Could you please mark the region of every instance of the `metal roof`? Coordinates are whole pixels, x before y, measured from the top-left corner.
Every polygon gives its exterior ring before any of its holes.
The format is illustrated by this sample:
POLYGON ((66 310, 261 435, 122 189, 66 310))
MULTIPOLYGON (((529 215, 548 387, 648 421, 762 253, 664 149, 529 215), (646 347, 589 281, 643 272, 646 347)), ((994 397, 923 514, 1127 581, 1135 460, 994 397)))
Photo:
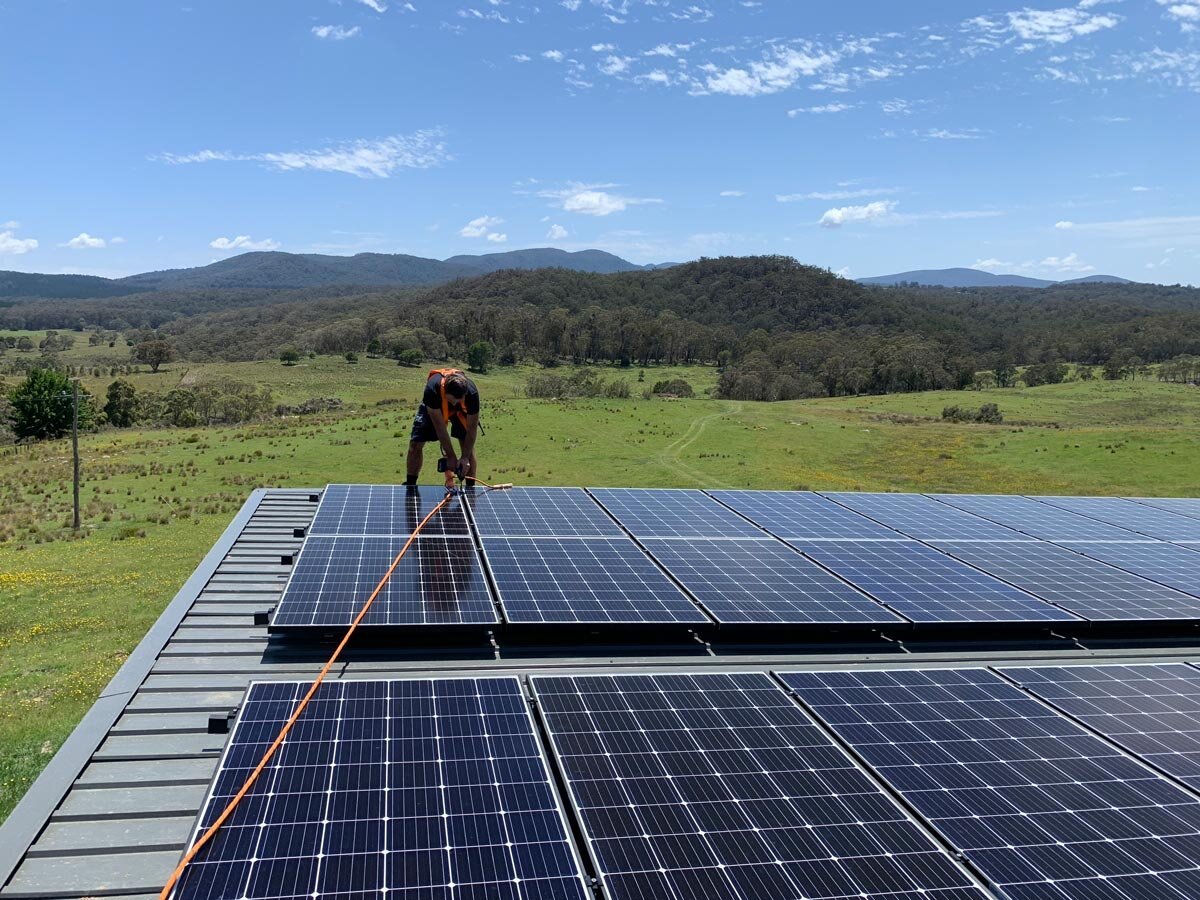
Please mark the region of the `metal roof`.
MULTIPOLYGON (((321 490, 256 490, 3 825, 0 834, 0 899, 156 895, 182 854, 227 736, 208 733, 210 717, 223 717, 236 709, 250 681, 300 679, 315 676, 331 648, 268 637, 266 625, 255 625, 255 616, 276 604, 289 571, 285 561, 299 549, 321 490)), ((642 671, 762 670, 777 667, 828 669, 865 665, 902 667, 1051 662, 1200 660, 1200 638, 1056 639, 1018 643, 898 643, 781 645, 708 643, 699 639, 662 645, 576 645, 498 646, 481 637, 474 646, 445 647, 368 643, 349 648, 333 677, 354 678, 642 671)))

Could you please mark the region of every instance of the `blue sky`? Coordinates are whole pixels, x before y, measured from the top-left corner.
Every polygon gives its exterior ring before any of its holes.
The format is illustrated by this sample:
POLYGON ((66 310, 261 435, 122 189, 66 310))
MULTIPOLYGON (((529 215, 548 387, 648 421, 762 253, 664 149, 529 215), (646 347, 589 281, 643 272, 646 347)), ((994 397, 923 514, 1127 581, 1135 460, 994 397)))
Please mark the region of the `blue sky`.
POLYGON ((205 264, 252 248, 333 253, 400 252, 439 257, 538 246, 605 249, 642 264, 728 254, 782 253, 853 276, 962 265, 1056 279, 1105 272, 1143 281, 1200 283, 1200 0, 1084 0, 1073 5, 929 0, 819 4, 787 0, 278 0, 95 3, 69 0, 0 0, 0 54, 8 77, 0 99, 0 269, 110 275, 205 264))

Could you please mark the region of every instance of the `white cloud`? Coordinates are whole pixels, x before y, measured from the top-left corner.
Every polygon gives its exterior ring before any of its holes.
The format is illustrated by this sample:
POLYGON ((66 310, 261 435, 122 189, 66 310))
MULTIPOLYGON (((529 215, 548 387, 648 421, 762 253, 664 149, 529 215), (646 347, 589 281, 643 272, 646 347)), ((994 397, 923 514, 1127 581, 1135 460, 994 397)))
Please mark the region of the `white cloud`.
POLYGON ((485 215, 472 220, 460 229, 459 236, 470 238, 484 237, 492 229, 504 222, 502 218, 485 215))
POLYGON ((590 46, 591 51, 599 53, 602 52, 610 52, 616 49, 616 45, 609 43, 597 43, 590 46))
POLYGON ((258 251, 269 251, 278 250, 281 244, 273 239, 265 239, 256 241, 247 235, 239 235, 233 238, 219 237, 211 241, 209 245, 213 249, 225 251, 239 250, 258 251))
POLYGON ((377 140, 360 140, 338 144, 324 149, 241 154, 206 149, 195 153, 183 155, 167 153, 151 159, 174 165, 193 164, 222 161, 261 162, 272 168, 283 171, 308 170, 349 174, 362 178, 386 178, 404 168, 432 168, 452 158, 441 141, 441 131, 427 130, 405 135, 396 135, 377 140))
POLYGON ((91 236, 86 232, 82 232, 78 235, 59 246, 74 249, 99 249, 106 247, 106 242, 103 238, 91 236))
POLYGON ((565 56, 563 52, 558 50, 549 50, 542 52, 541 56, 546 59, 556 62, 561 62, 564 60, 565 56))
POLYGON ((848 104, 837 102, 804 108, 791 109, 786 113, 789 117, 794 118, 801 114, 807 113, 814 114, 828 114, 839 113, 854 108, 852 104, 848 104))
POLYGON ((487 233, 486 240, 495 243, 505 243, 508 239, 507 234, 501 233, 493 233, 487 233))
MULTIPOLYGON (((387 5, 379 0, 358 0, 358 2, 370 8, 378 13, 384 13, 388 9, 387 5)), ((416 10, 411 8, 411 4, 405 4, 405 7, 409 8, 409 11, 414 11, 416 10)))
POLYGON ((521 54, 512 55, 512 59, 520 63, 525 63, 531 61, 532 57, 523 53, 521 54))
POLYGON ((546 238, 547 240, 556 241, 564 239, 569 236, 568 230, 559 224, 553 224, 547 233, 546 238))
POLYGON ((1084 274, 1095 271, 1095 266, 1082 262, 1077 253, 1073 252, 1064 257, 1051 256, 1043 259, 1037 264, 1040 269, 1052 271, 1059 274, 1084 274))
POLYGON ((1054 227, 1060 230, 1067 230, 1072 229, 1076 226, 1074 222, 1066 220, 1057 221, 1054 227))
POLYGON ((21 255, 38 248, 39 242, 35 239, 25 239, 17 238, 12 230, 0 231, 0 255, 21 255))
POLYGON ((946 129, 931 129, 925 132, 925 137, 932 139, 943 140, 980 140, 982 136, 977 129, 970 129, 954 131, 946 129))
POLYGON ((897 98, 891 100, 880 102, 880 108, 885 114, 892 115, 906 115, 911 113, 911 105, 908 101, 897 98))
POLYGON ((319 38, 336 41, 341 41, 358 36, 361 32, 360 26, 347 27, 339 25, 322 25, 320 26, 314 26, 311 30, 314 35, 319 38))
POLYGON ((745 196, 745 192, 740 190, 725 190, 720 192, 720 197, 741 197, 745 196))
POLYGON ((1122 20, 1120 16, 1087 12, 1088 7, 1096 5, 1085 1, 1077 7, 1066 7, 1050 10, 1038 10, 1027 8, 1005 14, 1005 21, 979 16, 964 23, 967 30, 981 32, 995 36, 1011 34, 1025 41, 1041 41, 1053 44, 1064 44, 1076 38, 1116 27, 1122 20))
POLYGON ((808 200, 817 200, 832 201, 862 198, 894 194, 899 192, 899 188, 863 188, 861 189, 776 195, 777 202, 786 203, 808 200))
POLYGON ((889 214, 896 205, 894 201, 876 201, 865 205, 840 207, 827 210, 819 221, 820 225, 827 228, 837 228, 848 222, 872 221, 877 220, 889 214))
POLYGON ((573 183, 564 189, 541 191, 538 196, 555 200, 560 208, 568 212, 601 217, 626 210, 629 206, 662 203, 661 199, 653 198, 635 198, 612 193, 605 189, 615 186, 606 184, 592 185, 573 183))
POLYGON ((1089 234, 1123 240, 1162 241, 1182 241, 1192 244, 1200 243, 1200 216, 1180 216, 1176 217, 1154 217, 1087 223, 1079 223, 1064 221, 1055 224, 1057 229, 1089 234))
POLYGON ((0 229, 9 230, 14 230, 20 228, 20 222, 15 220, 10 220, 0 224, 0 229))
POLYGON ((115 236, 109 240, 109 245, 117 245, 127 243, 127 239, 122 236, 115 236))
POLYGON ((599 69, 603 74, 611 76, 624 73, 629 69, 629 63, 633 60, 629 57, 619 57, 614 55, 610 55, 599 65, 599 69))
POLYGON ((736 67, 713 71, 708 74, 705 84, 709 91, 739 96, 753 96, 776 93, 791 87, 803 77, 810 77, 830 68, 839 60, 838 54, 806 46, 803 50, 795 47, 774 47, 766 53, 761 61, 753 62, 746 68, 736 67))
POLYGON ((1200 3, 1192 2, 1177 2, 1177 0, 1156 0, 1160 6, 1165 7, 1168 17, 1178 21, 1183 32, 1195 32, 1200 24, 1200 3))

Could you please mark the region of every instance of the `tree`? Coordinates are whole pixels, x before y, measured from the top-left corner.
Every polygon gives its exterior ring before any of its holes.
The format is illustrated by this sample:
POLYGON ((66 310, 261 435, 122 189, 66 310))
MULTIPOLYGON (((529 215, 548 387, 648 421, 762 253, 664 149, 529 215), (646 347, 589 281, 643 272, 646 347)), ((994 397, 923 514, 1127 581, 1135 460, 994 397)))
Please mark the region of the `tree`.
POLYGON ((467 354, 468 365, 471 370, 482 374, 486 373, 494 356, 494 347, 489 341, 478 341, 469 347, 467 354))
POLYGON ((373 337, 368 344, 366 351, 369 358, 377 358, 383 351, 383 345, 378 337, 373 337))
POLYGON ((132 358, 139 363, 145 363, 149 365, 153 373, 158 372, 160 366, 171 361, 175 358, 175 351, 171 344, 165 340, 155 339, 136 344, 131 351, 132 358))
POLYGON ((294 366, 300 361, 300 354, 294 349, 285 349, 280 354, 280 360, 284 366, 294 366))
POLYGON ((421 350, 416 348, 410 348, 399 352, 396 357, 399 365, 407 367, 416 367, 421 365, 424 361, 424 356, 421 350))
POLYGON ((135 424, 137 419, 137 397, 135 388, 127 381, 119 379, 110 383, 107 389, 104 411, 108 421, 111 425, 122 428, 129 427, 135 424))
POLYGON ((997 364, 993 371, 995 378, 996 386, 1000 388, 1005 388, 1013 386, 1017 373, 1016 367, 1006 360, 997 364))
POLYGON ((354 364, 358 362, 359 358, 357 353, 353 351, 347 351, 344 355, 345 360, 349 363, 354 364))
MULTIPOLYGON (((69 433, 72 426, 72 381, 65 375, 54 370, 34 369, 10 394, 11 408, 10 417, 14 434, 19 439, 55 439, 69 433)), ((78 422, 80 430, 90 428, 94 424, 95 414, 89 393, 80 387, 78 422)))
POLYGON ((28 352, 34 350, 34 345, 31 339, 27 336, 22 336, 17 340, 16 347, 17 351, 28 352))

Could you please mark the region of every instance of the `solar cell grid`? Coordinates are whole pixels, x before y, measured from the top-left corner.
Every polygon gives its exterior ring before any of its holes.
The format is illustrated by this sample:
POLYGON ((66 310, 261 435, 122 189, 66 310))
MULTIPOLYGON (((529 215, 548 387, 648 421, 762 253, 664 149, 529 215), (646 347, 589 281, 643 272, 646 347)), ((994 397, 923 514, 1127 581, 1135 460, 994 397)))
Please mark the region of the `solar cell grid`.
POLYGON ((764 674, 733 674, 534 677, 530 679, 604 888, 611 900, 796 900, 800 898, 894 900, 983 900, 984 895, 954 862, 764 674))
POLYGON ((673 539, 643 539, 644 547, 721 623, 898 623, 900 618, 775 539, 737 541, 696 539, 685 541, 673 539))
MULTIPOLYGON (((309 535, 334 536, 409 536, 424 518, 446 496, 443 489, 407 487, 400 485, 329 484, 323 492, 313 520, 307 531, 309 535)), ((468 523, 460 502, 453 498, 420 532, 425 536, 448 535, 469 536, 468 523)))
POLYGON ((506 618, 513 623, 702 623, 710 621, 628 537, 614 538, 565 539, 483 538, 484 553, 496 585, 506 618))
POLYGON ((1077 617, 918 542, 812 542, 790 541, 792 545, 820 564, 900 614, 916 622, 938 623, 967 622, 997 622, 1078 621, 1077 617))
POLYGON ((1085 555, 1200 598, 1200 554, 1188 548, 1163 542, 1142 543, 1072 542, 1061 542, 1067 547, 1085 555))
POLYGON ((1042 699, 1128 750, 1197 789, 1200 785, 1200 670, 1183 663, 1162 664, 1002 668, 1002 673, 1042 699))
POLYGON ((1166 541, 1200 541, 1200 520, 1116 497, 1071 497, 1049 496, 1036 498, 1042 502, 1083 515, 1151 537, 1166 541))
POLYGON ((590 493, 636 538, 702 537, 719 538, 760 538, 764 536, 762 530, 715 501, 703 492, 694 490, 611 488, 591 488, 590 493))
POLYGON ((824 494, 828 498, 914 538, 925 540, 984 540, 988 541, 1029 540, 1028 536, 918 494, 837 492, 824 494))
MULTIPOLYGON (((1200 620, 1200 599, 1196 598, 1081 555, 1053 544, 1042 542, 1008 543, 976 543, 936 542, 935 546, 947 553, 1089 620, 1200 620)), ((1103 544, 1102 546, 1143 546, 1103 544)))
MULTIPOLYGON (((193 900, 387 896, 408 900, 493 900, 585 900, 582 873, 518 682, 514 677, 458 680, 324 683, 271 764, 222 829, 184 873, 173 896, 178 900, 193 900)), ((276 683, 252 684, 200 819, 200 829, 212 822, 248 775, 308 684, 276 683)))
MULTIPOLYGON (((498 618, 474 544, 468 538, 417 538, 392 574, 362 622, 362 626, 431 626, 496 623, 498 618)), ((270 625, 277 629, 313 627, 349 626, 389 568, 407 539, 400 537, 309 537, 304 544, 270 625)))
POLYGON ((1183 900, 1200 894, 1200 800, 986 670, 908 670, 887 672, 785 673, 780 677, 896 791, 1007 896, 1023 900, 1100 900, 1132 898, 1183 900))
POLYGON ((784 539, 801 538, 809 540, 832 539, 856 539, 903 540, 904 536, 894 530, 887 528, 812 492, 719 490, 709 492, 713 497, 754 521, 776 536, 784 539))
POLYGON ((1104 540, 1123 541, 1150 540, 1127 530, 1113 526, 1021 496, 995 495, 936 494, 929 496, 950 506, 967 511, 1005 526, 1043 540, 1104 540))
POLYGON ((516 489, 500 491, 477 491, 467 495, 467 503, 481 537, 495 536, 520 537, 536 536, 555 537, 587 537, 620 536, 625 533, 582 488, 521 487, 516 489))
POLYGON ((1127 498, 1140 504, 1195 518, 1200 518, 1200 498, 1154 498, 1138 497, 1136 498, 1127 498))

